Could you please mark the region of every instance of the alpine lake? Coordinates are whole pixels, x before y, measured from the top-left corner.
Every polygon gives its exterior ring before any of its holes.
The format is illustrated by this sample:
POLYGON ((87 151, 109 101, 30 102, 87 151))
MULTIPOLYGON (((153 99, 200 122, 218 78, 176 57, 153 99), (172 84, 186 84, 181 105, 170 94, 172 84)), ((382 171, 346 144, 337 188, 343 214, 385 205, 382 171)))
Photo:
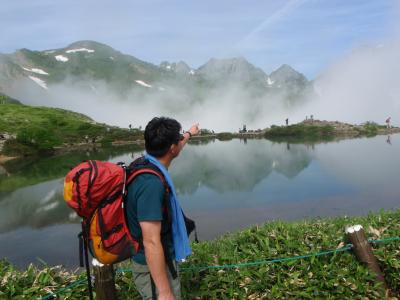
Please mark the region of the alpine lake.
MULTIPOLYGON (((380 136, 323 143, 300 143, 274 142, 264 139, 235 139, 227 141, 212 140, 193 140, 173 162, 170 169, 181 204, 187 215, 196 221, 199 240, 213 239, 249 226, 275 220, 292 220, 350 215, 363 215, 381 209, 400 208, 400 134, 389 136, 380 136)), ((63 178, 70 168, 83 160, 92 159, 129 163, 143 153, 143 149, 132 146, 127 148, 93 149, 56 156, 36 158, 27 158, 9 161, 0 167, 0 258, 5 258, 20 268, 32 263, 39 265, 44 262, 50 265, 63 265, 70 269, 78 266, 78 234, 80 230, 80 219, 63 201, 63 178)))

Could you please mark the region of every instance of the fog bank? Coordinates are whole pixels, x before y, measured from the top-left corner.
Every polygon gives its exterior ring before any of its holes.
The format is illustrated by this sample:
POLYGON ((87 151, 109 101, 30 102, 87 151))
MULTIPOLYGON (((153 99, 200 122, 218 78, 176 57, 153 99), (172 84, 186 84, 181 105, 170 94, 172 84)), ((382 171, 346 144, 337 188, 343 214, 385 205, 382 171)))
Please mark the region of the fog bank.
POLYGON ((314 88, 316 95, 295 115, 298 121, 305 115, 313 114, 316 119, 337 120, 352 123, 361 123, 367 121, 373 121, 384 125, 387 117, 392 116, 392 124, 399 126, 400 122, 400 40, 361 48, 353 51, 324 72, 314 81, 314 88))

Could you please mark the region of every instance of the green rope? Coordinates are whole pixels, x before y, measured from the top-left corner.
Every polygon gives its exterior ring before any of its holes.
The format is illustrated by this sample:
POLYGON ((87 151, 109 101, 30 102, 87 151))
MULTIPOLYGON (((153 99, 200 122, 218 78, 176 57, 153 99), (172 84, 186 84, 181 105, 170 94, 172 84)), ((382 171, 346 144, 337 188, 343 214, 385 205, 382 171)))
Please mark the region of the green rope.
POLYGON ((335 250, 330 250, 313 253, 305 255, 296 256, 284 258, 280 258, 268 260, 264 260, 249 262, 234 264, 219 265, 209 266, 191 267, 185 268, 180 268, 180 271, 188 271, 195 270, 218 269, 228 269, 244 267, 275 263, 285 262, 308 258, 321 256, 335 254, 340 252, 344 252, 350 250, 353 246, 350 244, 335 250))
POLYGON ((86 278, 82 278, 84 279, 77 280, 66 286, 48 294, 42 297, 41 300, 46 300, 51 299, 56 296, 60 293, 64 291, 72 288, 81 284, 82 283, 86 282, 87 280, 86 278))
MULTIPOLYGON (((259 265, 277 263, 299 260, 300 259, 306 259, 308 258, 334 254, 348 251, 352 249, 352 244, 348 244, 341 248, 337 249, 318 252, 308 254, 283 258, 272 259, 268 260, 263 260, 248 262, 233 264, 220 265, 204 266, 196 266, 192 267, 180 268, 180 271, 183 272, 199 270, 216 269, 230 269, 244 267, 249 267, 259 265)), ((41 298, 41 300, 48 300, 54 297, 65 290, 70 289, 83 283, 87 281, 87 279, 83 278, 72 283, 64 287, 53 292, 48 294, 41 298)), ((396 241, 400 241, 400 237, 389 237, 391 238, 379 239, 369 239, 368 242, 375 244, 386 243, 396 241)), ((117 269, 116 272, 119 273, 131 273, 133 269, 117 269)))
POLYGON ((367 241, 373 244, 385 243, 393 241, 400 241, 400 237, 393 237, 389 238, 376 240, 374 239, 370 239, 367 241))

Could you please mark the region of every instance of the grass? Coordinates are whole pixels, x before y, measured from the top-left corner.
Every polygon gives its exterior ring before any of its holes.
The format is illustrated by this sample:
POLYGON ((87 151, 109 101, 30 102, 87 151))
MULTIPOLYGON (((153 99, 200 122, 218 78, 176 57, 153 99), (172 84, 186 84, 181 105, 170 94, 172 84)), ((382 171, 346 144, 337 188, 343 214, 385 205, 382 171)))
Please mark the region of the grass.
POLYGON ((378 123, 372 122, 367 122, 363 124, 362 125, 362 126, 354 128, 359 132, 360 135, 364 135, 369 137, 376 136, 378 132, 379 129, 385 129, 386 127, 387 126, 376 124, 378 123))
POLYGON ((218 133, 216 136, 217 139, 223 141, 232 140, 234 138, 234 134, 233 134, 229 132, 220 132, 222 133, 218 133))
MULTIPOLYGON (((364 266, 357 261, 351 252, 343 252, 335 255, 316 257, 289 262, 220 270, 216 269, 194 270, 181 273, 183 299, 384 299, 384 291, 374 280, 374 275, 364 266)), ((344 228, 348 224, 363 224, 369 238, 380 238, 400 236, 400 210, 388 212, 383 211, 363 217, 307 220, 295 222, 282 222, 278 221, 255 227, 233 234, 227 235, 217 240, 193 244, 193 254, 184 267, 230 264, 300 255, 336 248, 342 245, 344 228)), ((37 298, 84 277, 84 274, 67 273, 59 268, 44 267, 40 269, 30 266, 25 270, 19 271, 3 260, 0 264, 0 298, 11 299, 37 298)), ((399 241, 391 243, 374 245, 374 252, 384 273, 392 295, 400 295, 400 260, 399 241)), ((131 272, 117 273, 116 284, 120 299, 140 299, 134 287, 131 272)), ((86 285, 81 285, 73 289, 62 291, 58 299, 83 299, 87 296, 86 285)))
POLYGON ((86 116, 81 114, 57 108, 35 107, 23 105, 3 104, 0 111, 0 132, 6 132, 16 135, 16 139, 7 140, 3 150, 4 154, 13 155, 31 155, 43 152, 52 152, 56 146, 66 146, 72 144, 88 142, 101 142, 104 144, 108 144, 116 140, 133 140, 142 139, 142 132, 137 129, 128 130, 97 123, 86 116))
POLYGON ((305 124, 293 124, 295 125, 283 126, 277 126, 273 125, 270 129, 265 132, 265 137, 272 140, 293 139, 300 139, 308 141, 323 140, 329 140, 333 139, 334 135, 334 127, 330 125, 321 126, 317 126, 305 124))

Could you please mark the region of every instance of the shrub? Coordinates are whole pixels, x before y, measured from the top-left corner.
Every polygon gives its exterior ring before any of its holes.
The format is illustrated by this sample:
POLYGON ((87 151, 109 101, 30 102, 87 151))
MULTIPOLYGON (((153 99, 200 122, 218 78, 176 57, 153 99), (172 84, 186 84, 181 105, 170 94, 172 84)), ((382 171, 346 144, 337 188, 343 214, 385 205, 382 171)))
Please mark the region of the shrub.
POLYGON ((231 140, 233 138, 233 134, 229 132, 221 132, 223 133, 218 133, 217 135, 217 139, 222 140, 231 140))
POLYGON ((20 130, 17 134, 16 141, 26 146, 30 146, 40 151, 45 151, 52 150, 54 146, 61 144, 61 140, 51 131, 47 130, 43 128, 26 128, 20 130))

